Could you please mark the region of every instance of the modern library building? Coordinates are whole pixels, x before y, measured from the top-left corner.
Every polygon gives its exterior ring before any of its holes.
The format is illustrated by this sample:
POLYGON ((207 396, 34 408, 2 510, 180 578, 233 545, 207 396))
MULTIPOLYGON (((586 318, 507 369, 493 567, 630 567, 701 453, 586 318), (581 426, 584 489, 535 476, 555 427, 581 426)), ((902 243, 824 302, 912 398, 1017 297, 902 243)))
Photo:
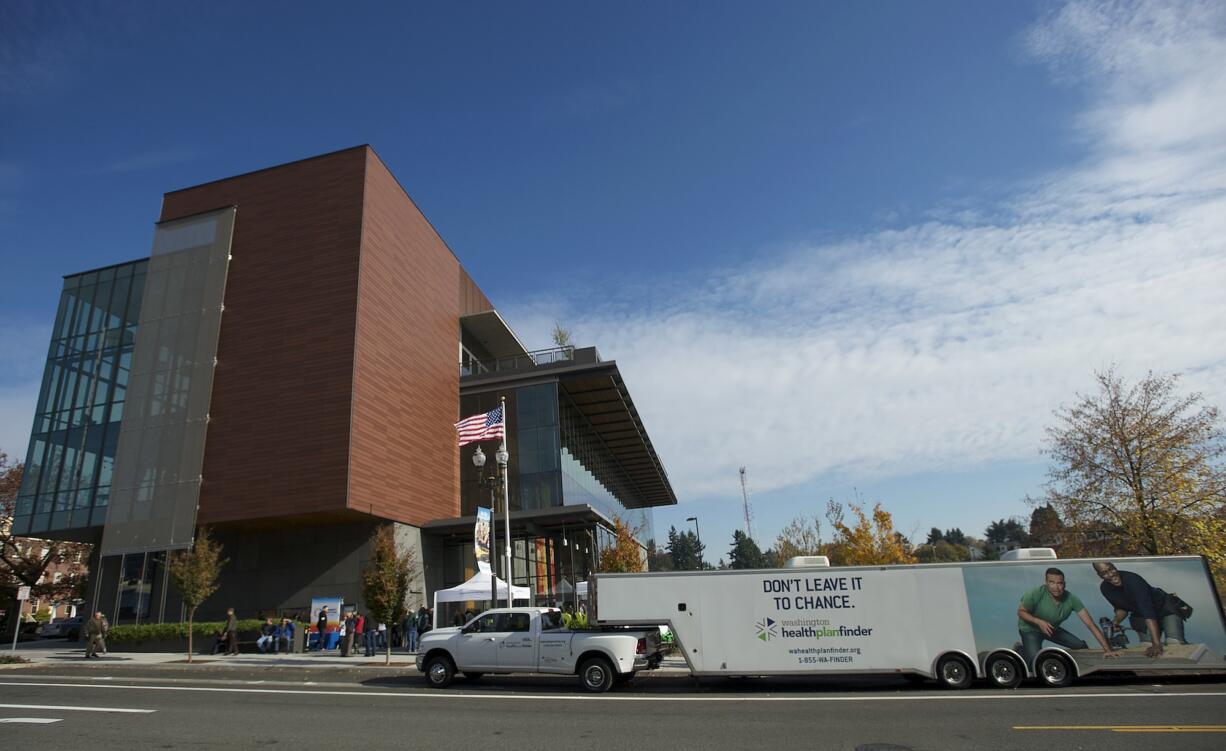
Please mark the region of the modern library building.
POLYGON ((305 610, 314 597, 338 597, 361 606, 360 574, 374 526, 392 523, 399 543, 414 551, 419 575, 410 585, 409 604, 428 603, 433 592, 466 581, 476 570, 473 542, 476 513, 498 494, 471 461, 479 445, 492 457, 497 442, 458 446, 454 422, 494 408, 505 397, 513 584, 528 587, 535 603, 562 601, 597 564, 617 517, 628 521, 644 544, 652 536, 651 509, 677 499, 615 362, 603 360, 592 347, 528 351, 371 148, 362 146, 166 193, 148 257, 65 276, 13 523, 17 535, 95 543, 88 599, 115 624, 178 621, 183 609, 166 576, 167 552, 191 546, 198 526, 209 525, 228 557, 219 590, 200 610, 205 619, 234 606, 242 617, 305 610))

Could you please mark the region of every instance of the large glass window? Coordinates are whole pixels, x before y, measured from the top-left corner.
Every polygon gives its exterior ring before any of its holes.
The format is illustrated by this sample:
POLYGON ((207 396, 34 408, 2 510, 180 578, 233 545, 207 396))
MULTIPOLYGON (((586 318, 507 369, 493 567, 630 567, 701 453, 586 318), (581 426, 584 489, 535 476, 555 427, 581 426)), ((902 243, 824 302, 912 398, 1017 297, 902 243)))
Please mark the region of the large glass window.
POLYGON ((147 260, 139 261, 66 278, 57 311, 26 461, 27 470, 20 489, 14 520, 15 533, 24 535, 101 524, 101 517, 92 510, 106 504, 127 383, 128 368, 116 366, 131 358, 132 334, 138 321, 147 260))

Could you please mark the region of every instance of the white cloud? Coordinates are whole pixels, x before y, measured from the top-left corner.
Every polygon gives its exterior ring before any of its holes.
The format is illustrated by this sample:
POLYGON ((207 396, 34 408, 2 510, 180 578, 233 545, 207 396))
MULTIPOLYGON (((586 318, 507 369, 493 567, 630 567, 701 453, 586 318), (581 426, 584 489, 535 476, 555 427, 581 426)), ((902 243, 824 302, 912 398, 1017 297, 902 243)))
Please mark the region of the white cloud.
POLYGON ((751 465, 758 492, 787 487, 833 470, 880 476, 967 468, 993 460, 1035 458, 1053 408, 1090 386, 1092 370, 1116 363, 1132 377, 1149 369, 1187 373, 1185 385, 1226 407, 1226 73, 1226 4, 1135 5, 1077 2, 1059 9, 1028 33, 1028 49, 1059 78, 1090 87, 1092 104, 1074 126, 1088 146, 1085 162, 1019 187, 1003 204, 934 213, 940 220, 762 256, 682 286, 664 282, 594 310, 592 289, 575 299, 509 313, 529 342, 544 342, 555 318, 572 326, 577 343, 596 342, 604 357, 617 359, 681 499, 726 494, 737 465, 751 465))

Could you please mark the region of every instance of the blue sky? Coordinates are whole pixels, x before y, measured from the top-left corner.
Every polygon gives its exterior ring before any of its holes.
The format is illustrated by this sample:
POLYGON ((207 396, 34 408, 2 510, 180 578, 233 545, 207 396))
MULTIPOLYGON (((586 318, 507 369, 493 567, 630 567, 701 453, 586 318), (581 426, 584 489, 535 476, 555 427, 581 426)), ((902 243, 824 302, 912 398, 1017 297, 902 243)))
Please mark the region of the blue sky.
POLYGON ((23 455, 61 274, 146 255, 162 192, 361 143, 371 143, 529 346, 545 346, 555 320, 619 363, 683 504, 655 515, 659 531, 698 514, 712 561, 724 552, 741 515, 737 467, 747 466, 758 537, 766 543, 793 516, 820 511, 828 497, 883 502, 906 533, 953 525, 978 534, 991 519, 1028 512, 1022 498, 1042 492, 1042 435, 1054 408, 1091 384, 1092 371, 1114 362, 1131 377, 1150 369, 1183 372, 1187 388, 1225 405, 1226 283, 1226 17, 1220 4, 1048 3, 433 3, 390 9, 378 3, 49 3, 6 0, 0 17, 0 449, 23 455))

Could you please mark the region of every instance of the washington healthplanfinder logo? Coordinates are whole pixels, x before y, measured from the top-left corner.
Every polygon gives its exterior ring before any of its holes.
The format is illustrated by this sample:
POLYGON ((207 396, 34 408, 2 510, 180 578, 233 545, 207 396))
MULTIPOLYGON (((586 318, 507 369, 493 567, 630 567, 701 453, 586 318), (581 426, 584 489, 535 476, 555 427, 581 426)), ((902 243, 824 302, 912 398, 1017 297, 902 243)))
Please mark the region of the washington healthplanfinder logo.
POLYGON ((764 619, 756 622, 755 626, 757 630, 757 638, 763 641, 768 641, 778 636, 777 626, 777 622, 769 618, 764 619))
POLYGON ((874 628, 860 625, 833 625, 826 619, 796 619, 779 622, 767 617, 754 623, 760 641, 770 641, 777 638, 801 640, 820 640, 824 638, 843 638, 870 637, 874 632, 874 628))

